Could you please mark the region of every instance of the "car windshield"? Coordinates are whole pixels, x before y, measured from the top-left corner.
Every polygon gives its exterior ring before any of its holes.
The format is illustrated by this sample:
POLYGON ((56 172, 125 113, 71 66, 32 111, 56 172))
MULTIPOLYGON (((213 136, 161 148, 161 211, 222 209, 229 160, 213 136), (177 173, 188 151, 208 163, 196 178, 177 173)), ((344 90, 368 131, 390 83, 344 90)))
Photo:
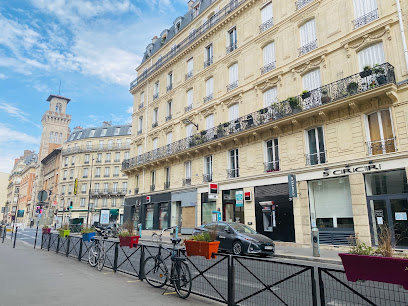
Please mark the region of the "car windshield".
POLYGON ((238 223, 231 223, 233 224, 229 224, 234 230, 240 233, 243 233, 256 234, 257 232, 251 228, 245 225, 238 223))

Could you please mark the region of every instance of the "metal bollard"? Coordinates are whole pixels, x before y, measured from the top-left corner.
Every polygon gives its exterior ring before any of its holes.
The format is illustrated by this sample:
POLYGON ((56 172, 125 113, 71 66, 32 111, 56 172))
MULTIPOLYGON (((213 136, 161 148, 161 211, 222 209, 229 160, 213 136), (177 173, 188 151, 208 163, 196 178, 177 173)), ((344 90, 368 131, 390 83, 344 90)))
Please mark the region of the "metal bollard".
POLYGON ((16 228, 14 240, 13 248, 15 248, 16 241, 17 237, 18 228, 16 225, 16 228))
POLYGON ((5 226, 4 224, 3 232, 2 243, 4 243, 4 240, 6 236, 7 230, 6 224, 5 226))
POLYGON ((34 250, 36 247, 36 245, 38 233, 38 223, 37 225, 36 232, 34 246, 34 250))

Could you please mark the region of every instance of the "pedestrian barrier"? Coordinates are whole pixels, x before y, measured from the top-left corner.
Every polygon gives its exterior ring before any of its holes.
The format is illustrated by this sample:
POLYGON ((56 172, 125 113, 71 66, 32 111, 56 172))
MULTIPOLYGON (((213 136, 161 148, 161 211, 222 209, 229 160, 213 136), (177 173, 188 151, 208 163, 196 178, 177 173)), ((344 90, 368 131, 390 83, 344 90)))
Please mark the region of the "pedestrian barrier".
MULTIPOLYGON (((408 292, 399 286, 368 281, 355 283, 347 281, 344 271, 282 262, 277 259, 264 259, 224 254, 216 254, 215 258, 208 260, 202 257, 188 257, 186 262, 189 266, 192 276, 192 293, 230 305, 297 305, 301 306, 314 305, 394 305, 399 306, 408 305, 408 292), (317 269, 319 275, 314 275, 317 269)), ((158 251, 158 245, 139 243, 136 248, 121 247, 117 241, 105 240, 105 267, 134 276, 143 281, 143 273, 142 264, 148 256, 156 255, 158 251)), ((41 249, 51 251, 86 262, 88 261, 88 252, 92 243, 84 241, 79 236, 69 236, 63 239, 57 234, 42 234, 41 249)), ((164 249, 162 254, 167 264, 171 266, 170 249, 164 249)), ((184 253, 185 249, 179 252, 184 253)))

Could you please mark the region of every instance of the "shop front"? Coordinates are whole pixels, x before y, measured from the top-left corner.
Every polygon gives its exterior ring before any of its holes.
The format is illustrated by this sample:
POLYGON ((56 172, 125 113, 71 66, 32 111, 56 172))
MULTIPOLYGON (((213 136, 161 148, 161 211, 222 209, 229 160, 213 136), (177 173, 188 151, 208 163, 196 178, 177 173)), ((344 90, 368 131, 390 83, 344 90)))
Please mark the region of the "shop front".
POLYGON ((181 233, 184 234, 192 234, 193 231, 196 225, 196 217, 197 195, 197 189, 191 189, 189 190, 185 190, 178 192, 173 192, 171 195, 171 217, 170 226, 178 226, 181 233))
POLYGON ((222 190, 222 220, 229 222, 237 222, 245 224, 244 208, 243 193, 243 189, 235 189, 231 190, 222 190))
POLYGON ((295 232, 293 212, 293 203, 289 196, 288 192, 289 188, 288 184, 278 184, 274 185, 268 185, 255 187, 255 207, 256 231, 276 241, 295 242, 295 232))
POLYGON ((395 246, 404 248, 408 247, 408 191, 407 178, 405 169, 398 169, 398 170, 379 172, 375 173, 365 174, 365 183, 371 234, 373 245, 378 245, 381 227, 388 226, 395 246))
POLYGON ((141 197, 133 197, 125 198, 125 202, 123 210, 123 217, 121 216, 122 217, 121 224, 125 223, 127 220, 131 219, 134 221, 135 227, 139 224, 142 219, 141 214, 141 205, 143 198, 143 197, 139 196, 141 197))
POLYGON ((204 193, 201 193, 201 224, 206 224, 212 222, 217 221, 217 217, 216 217, 214 212, 216 211, 216 199, 212 199, 208 197, 208 192, 204 193))
POLYGON ((142 213, 141 218, 143 229, 150 230, 157 230, 167 228, 170 226, 171 218, 171 193, 161 193, 142 197, 142 213))

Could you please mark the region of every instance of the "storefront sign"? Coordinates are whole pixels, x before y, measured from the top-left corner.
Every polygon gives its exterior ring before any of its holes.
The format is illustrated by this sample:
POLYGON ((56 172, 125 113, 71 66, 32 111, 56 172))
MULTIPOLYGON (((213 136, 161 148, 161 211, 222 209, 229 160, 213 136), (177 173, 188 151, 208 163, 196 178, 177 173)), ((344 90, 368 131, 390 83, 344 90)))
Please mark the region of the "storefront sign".
POLYGON ((218 197, 218 184, 216 183, 209 183, 208 195, 208 199, 217 199, 218 197))
POLYGON ((407 221, 407 213, 405 212, 395 212, 395 220, 398 221, 407 221))
POLYGON ((146 203, 150 203, 151 201, 151 197, 150 196, 146 196, 146 203))
POLYGON ((235 192, 236 198, 236 207, 242 207, 243 205, 243 191, 237 191, 235 192))
POLYGON ((24 210, 18 210, 17 215, 17 217, 24 217, 24 210))
POLYGON ((56 206, 57 205, 57 201, 53 201, 53 206, 56 206))
POLYGON ((245 201, 251 201, 251 192, 249 191, 244 193, 245 201))
POLYGON ((323 171, 323 175, 324 177, 340 175, 344 175, 356 173, 370 172, 371 171, 381 170, 381 164, 373 165, 375 164, 371 165, 353 167, 350 167, 339 169, 323 171))
POLYGON ((100 211, 100 224, 105 225, 109 224, 109 220, 110 210, 108 209, 104 209, 100 211))
POLYGON ((289 195, 290 198, 297 197, 297 191, 296 180, 296 176, 292 174, 289 174, 288 177, 289 195))
POLYGON ((79 180, 75 179, 74 186, 74 195, 78 194, 77 193, 78 181, 79 180))

